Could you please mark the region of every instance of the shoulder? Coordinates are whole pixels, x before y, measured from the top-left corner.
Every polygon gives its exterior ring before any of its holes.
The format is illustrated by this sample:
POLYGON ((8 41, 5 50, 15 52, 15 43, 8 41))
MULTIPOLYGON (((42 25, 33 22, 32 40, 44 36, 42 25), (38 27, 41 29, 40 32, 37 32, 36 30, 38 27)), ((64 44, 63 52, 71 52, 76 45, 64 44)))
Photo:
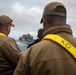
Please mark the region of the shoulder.
POLYGON ((39 40, 37 39, 35 40, 33 40, 35 41, 31 43, 26 47, 28 48, 33 45, 39 42, 39 40))

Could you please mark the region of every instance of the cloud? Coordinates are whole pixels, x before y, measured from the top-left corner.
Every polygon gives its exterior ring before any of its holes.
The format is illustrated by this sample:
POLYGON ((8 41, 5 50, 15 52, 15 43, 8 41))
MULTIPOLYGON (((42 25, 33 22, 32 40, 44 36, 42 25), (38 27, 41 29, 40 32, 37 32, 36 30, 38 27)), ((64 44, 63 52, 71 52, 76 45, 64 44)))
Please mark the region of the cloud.
POLYGON ((67 14, 68 18, 67 23, 71 24, 72 27, 74 32, 75 32, 76 28, 75 29, 76 25, 75 27, 76 21, 76 14, 75 16, 76 8, 76 0, 65 0, 67 1, 63 0, 0 0, 0 15, 7 15, 12 18, 15 25, 16 25, 14 29, 13 27, 10 34, 11 37, 19 37, 22 33, 27 32, 31 33, 31 34, 36 36, 37 32, 37 30, 41 27, 43 26, 41 25, 40 24, 40 20, 42 16, 43 10, 46 4, 48 4, 50 2, 55 1, 62 2, 65 6, 67 10, 67 14))
POLYGON ((25 23, 29 24, 36 23, 38 22, 39 19, 40 21, 41 15, 42 10, 38 7, 33 6, 33 7, 28 8, 27 6, 23 6, 18 2, 17 2, 13 4, 11 8, 12 10, 9 11, 11 12, 7 13, 16 21, 20 22, 22 24, 27 24, 25 23))
POLYGON ((76 19, 76 14, 75 16, 76 8, 70 8, 72 9, 68 10, 68 17, 74 19, 76 19))

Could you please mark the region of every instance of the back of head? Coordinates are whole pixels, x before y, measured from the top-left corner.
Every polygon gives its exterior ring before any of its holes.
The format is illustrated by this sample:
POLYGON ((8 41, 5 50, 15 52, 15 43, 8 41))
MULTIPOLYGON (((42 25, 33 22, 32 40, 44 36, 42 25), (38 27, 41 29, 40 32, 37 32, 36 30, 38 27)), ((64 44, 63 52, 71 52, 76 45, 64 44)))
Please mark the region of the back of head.
POLYGON ((13 22, 12 24, 12 19, 11 19, 7 16, 3 15, 1 16, 0 17, 0 32, 1 32, 7 35, 9 34, 11 30, 11 26, 15 27, 14 26, 13 22))
POLYGON ((13 26, 15 25, 11 23, 13 22, 11 21, 14 21, 7 16, 3 15, 1 16, 0 17, 0 26, 5 26, 9 24, 11 24, 11 26, 15 27, 13 26))
MULTIPOLYGON (((43 14, 43 16, 53 16, 66 17, 66 13, 67 15, 65 7, 62 3, 58 2, 52 2, 48 4, 47 4, 44 9, 43 14)), ((41 19, 41 24, 43 21, 43 19, 41 19)))
POLYGON ((44 30, 41 28, 38 30, 38 32, 37 36, 40 40, 42 37, 42 35, 44 30))

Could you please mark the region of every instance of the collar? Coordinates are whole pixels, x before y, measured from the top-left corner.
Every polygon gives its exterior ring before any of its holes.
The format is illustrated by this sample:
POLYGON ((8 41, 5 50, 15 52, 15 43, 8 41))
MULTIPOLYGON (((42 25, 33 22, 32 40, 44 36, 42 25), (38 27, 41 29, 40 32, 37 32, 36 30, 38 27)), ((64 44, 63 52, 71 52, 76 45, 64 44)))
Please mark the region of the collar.
POLYGON ((44 31, 43 36, 47 35, 48 34, 57 34, 61 32, 63 32, 67 33, 72 34, 72 31, 70 25, 66 25, 68 24, 64 25, 56 25, 52 27, 51 27, 44 31))
POLYGON ((0 36, 6 36, 4 33, 0 32, 0 36))

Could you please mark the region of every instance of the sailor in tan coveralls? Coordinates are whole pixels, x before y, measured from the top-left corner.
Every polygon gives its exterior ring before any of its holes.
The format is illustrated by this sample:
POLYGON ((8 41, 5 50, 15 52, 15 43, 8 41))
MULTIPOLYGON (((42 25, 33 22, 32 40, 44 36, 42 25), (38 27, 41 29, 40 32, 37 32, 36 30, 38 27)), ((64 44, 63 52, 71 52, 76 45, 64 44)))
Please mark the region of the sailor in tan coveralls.
POLYGON ((44 30, 43 37, 42 41, 32 46, 25 51, 19 61, 15 71, 14 74, 15 75, 76 75, 76 38, 73 37, 72 32, 70 25, 66 24, 66 22, 67 14, 66 9, 62 3, 58 2, 52 2, 48 4, 47 4, 44 9, 43 14, 41 21, 42 24, 43 22, 43 28, 44 30), (50 36, 52 37, 49 37, 50 36), (51 40, 52 39, 54 40, 51 40))
POLYGON ((12 38, 8 37, 9 34, 11 30, 11 26, 14 26, 13 22, 12 24, 12 19, 11 19, 7 16, 3 15, 1 16, 0 17, 0 75, 13 75, 13 73, 15 69, 21 54, 21 52, 18 47, 15 40, 12 38))

